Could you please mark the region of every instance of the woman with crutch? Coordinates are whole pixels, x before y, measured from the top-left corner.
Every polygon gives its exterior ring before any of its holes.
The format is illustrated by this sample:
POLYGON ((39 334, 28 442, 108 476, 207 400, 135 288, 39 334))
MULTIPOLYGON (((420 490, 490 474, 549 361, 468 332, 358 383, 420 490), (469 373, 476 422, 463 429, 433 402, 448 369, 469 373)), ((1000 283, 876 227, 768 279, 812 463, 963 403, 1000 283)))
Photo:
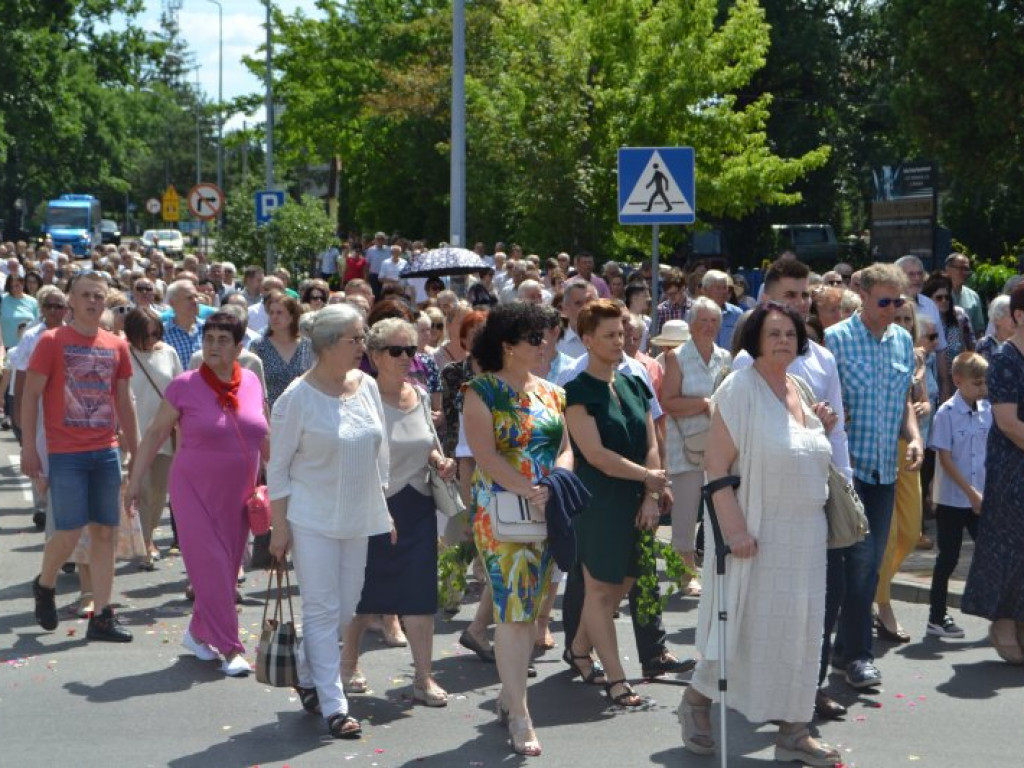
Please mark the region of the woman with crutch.
POLYGON ((728 668, 728 704, 752 722, 780 722, 774 759, 820 766, 839 764, 840 754, 812 738, 807 727, 813 712, 825 601, 827 471, 831 453, 825 430, 836 422, 827 404, 805 405, 795 378, 787 375, 787 366, 808 347, 804 323, 794 311, 775 303, 755 308, 744 327, 741 343, 755 361, 751 368, 731 374, 716 392, 705 463, 710 495, 709 515, 714 513, 731 556, 727 579, 714 579, 715 558, 707 557, 695 640, 702 657, 679 707, 685 749, 696 754, 712 755, 717 747, 711 733, 710 704, 719 697, 720 666, 728 668), (719 646, 724 624, 716 620, 722 610, 728 617, 729 632, 719 646), (739 475, 740 484, 715 482, 731 475, 739 475))

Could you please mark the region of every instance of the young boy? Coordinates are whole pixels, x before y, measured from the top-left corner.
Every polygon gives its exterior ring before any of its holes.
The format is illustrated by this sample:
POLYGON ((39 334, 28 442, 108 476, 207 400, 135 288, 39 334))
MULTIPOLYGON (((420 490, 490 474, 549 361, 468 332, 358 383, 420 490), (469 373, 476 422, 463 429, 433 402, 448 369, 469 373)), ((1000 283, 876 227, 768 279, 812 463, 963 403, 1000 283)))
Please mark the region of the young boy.
POLYGON ((965 527, 975 540, 984 491, 987 436, 992 423, 991 409, 987 399, 986 374, 989 362, 974 352, 963 352, 955 358, 952 365, 952 378, 957 390, 953 397, 938 407, 932 425, 929 446, 936 451, 937 461, 934 491, 935 496, 938 555, 933 573, 930 594, 930 612, 926 632, 937 637, 963 638, 964 632, 947 613, 948 580, 957 566, 965 527))

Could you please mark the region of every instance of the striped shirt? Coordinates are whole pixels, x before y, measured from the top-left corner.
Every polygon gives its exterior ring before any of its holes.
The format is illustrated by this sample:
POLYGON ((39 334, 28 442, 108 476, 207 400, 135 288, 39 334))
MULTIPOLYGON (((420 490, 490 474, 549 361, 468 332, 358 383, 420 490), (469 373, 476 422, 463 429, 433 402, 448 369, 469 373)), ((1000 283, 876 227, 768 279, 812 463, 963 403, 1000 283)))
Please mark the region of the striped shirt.
POLYGON ((187 369, 194 352, 200 349, 202 344, 202 333, 203 323, 197 320, 189 332, 177 326, 173 318, 165 322, 163 341, 175 349, 182 364, 182 369, 187 369))
POLYGON ((850 458, 855 477, 866 483, 877 484, 891 484, 895 482, 897 469, 897 445, 914 368, 913 344, 908 332, 893 323, 878 341, 865 325, 858 314, 825 330, 826 346, 835 358, 841 383, 850 458))

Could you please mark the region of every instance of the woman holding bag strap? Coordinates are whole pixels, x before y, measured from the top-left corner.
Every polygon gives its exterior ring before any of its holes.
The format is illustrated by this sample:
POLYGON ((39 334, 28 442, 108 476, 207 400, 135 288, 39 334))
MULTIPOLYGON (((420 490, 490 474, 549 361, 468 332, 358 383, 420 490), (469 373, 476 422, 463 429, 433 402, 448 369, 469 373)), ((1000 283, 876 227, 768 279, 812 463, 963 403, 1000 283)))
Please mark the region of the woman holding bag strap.
POLYGON ((546 542, 526 545, 495 540, 488 508, 494 491, 510 491, 528 499, 535 509, 545 509, 549 490, 538 482, 557 466, 572 470, 572 455, 562 417, 565 399, 563 390, 533 375, 531 370, 542 363, 546 341, 544 315, 540 307, 515 300, 492 309, 471 350, 483 373, 470 381, 465 390, 463 410, 468 444, 477 463, 473 478, 473 532, 490 579, 496 627, 494 648, 501 686, 497 701, 498 721, 508 723, 511 746, 518 755, 536 756, 542 752, 528 711, 526 695, 528 668, 536 637, 536 621, 549 583, 554 562, 546 542))
POLYGON ((376 323, 367 334, 367 350, 377 374, 377 384, 383 405, 385 426, 391 465, 386 499, 397 533, 397 543, 392 543, 386 533, 369 537, 365 580, 356 614, 345 632, 341 674, 348 693, 365 692, 368 684, 358 669, 360 640, 372 616, 380 614, 402 616, 415 668, 412 700, 431 707, 446 707, 448 695, 436 682, 431 673, 434 621, 438 606, 437 559, 437 527, 434 502, 428 479, 428 468, 437 469, 445 480, 455 477, 455 462, 438 451, 426 400, 427 394, 407 380, 417 346, 417 328, 400 318, 387 318, 376 323))
POLYGON ((261 452, 265 453, 268 428, 263 405, 263 389, 256 375, 238 365, 244 332, 240 320, 224 311, 208 317, 202 330, 203 366, 176 377, 167 387, 165 397, 142 442, 132 468, 129 493, 131 499, 140 499, 145 474, 176 426, 181 424, 181 442, 171 467, 170 494, 177 520, 179 541, 186 570, 196 593, 193 614, 182 644, 201 660, 212 661, 223 655, 222 672, 235 678, 251 673, 240 637, 235 601, 235 584, 249 530, 245 506, 255 486, 261 452))
MULTIPOLYGON (((173 348, 163 343, 163 325, 155 314, 148 310, 136 308, 129 312, 124 321, 124 332, 129 343, 133 366, 131 388, 136 406, 139 430, 143 435, 156 417, 166 389, 172 380, 182 373, 181 361, 173 348)), ((139 567, 147 571, 155 570, 154 560, 159 556, 152 537, 166 505, 168 493, 168 479, 175 446, 173 431, 171 436, 160 448, 142 482, 139 513, 147 553, 139 567)))
MULTIPOLYGON (((722 322, 722 312, 718 304, 704 296, 694 300, 688 315, 690 340, 664 355, 665 373, 662 385, 661 403, 671 422, 666 425, 666 463, 674 491, 672 510, 672 545, 690 571, 695 571, 695 533, 704 473, 702 463, 693 462, 693 451, 687 451, 686 441, 698 442, 700 434, 706 439, 711 420, 711 397, 716 383, 732 362, 729 352, 714 344, 722 322)), ((694 576, 685 589, 685 594, 696 597, 701 594, 700 581, 694 576)))

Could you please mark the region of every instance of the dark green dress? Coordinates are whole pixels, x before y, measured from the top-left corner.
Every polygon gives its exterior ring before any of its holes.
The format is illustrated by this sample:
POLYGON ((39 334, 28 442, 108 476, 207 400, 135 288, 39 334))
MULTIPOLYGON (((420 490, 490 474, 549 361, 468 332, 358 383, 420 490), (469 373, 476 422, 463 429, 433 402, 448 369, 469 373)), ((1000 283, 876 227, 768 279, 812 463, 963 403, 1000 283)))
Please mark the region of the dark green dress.
MULTIPOLYGON (((621 583, 625 578, 637 575, 637 544, 639 532, 635 522, 643 497, 643 482, 612 478, 590 465, 576 443, 572 440, 576 473, 592 495, 591 500, 574 520, 579 560, 594 578, 604 582, 621 583)), ((618 398, 613 396, 607 383, 584 372, 565 386, 566 406, 582 405, 595 420, 604 447, 640 465, 645 465, 647 453, 647 415, 651 394, 646 384, 632 375, 616 372, 613 385, 618 398)))

